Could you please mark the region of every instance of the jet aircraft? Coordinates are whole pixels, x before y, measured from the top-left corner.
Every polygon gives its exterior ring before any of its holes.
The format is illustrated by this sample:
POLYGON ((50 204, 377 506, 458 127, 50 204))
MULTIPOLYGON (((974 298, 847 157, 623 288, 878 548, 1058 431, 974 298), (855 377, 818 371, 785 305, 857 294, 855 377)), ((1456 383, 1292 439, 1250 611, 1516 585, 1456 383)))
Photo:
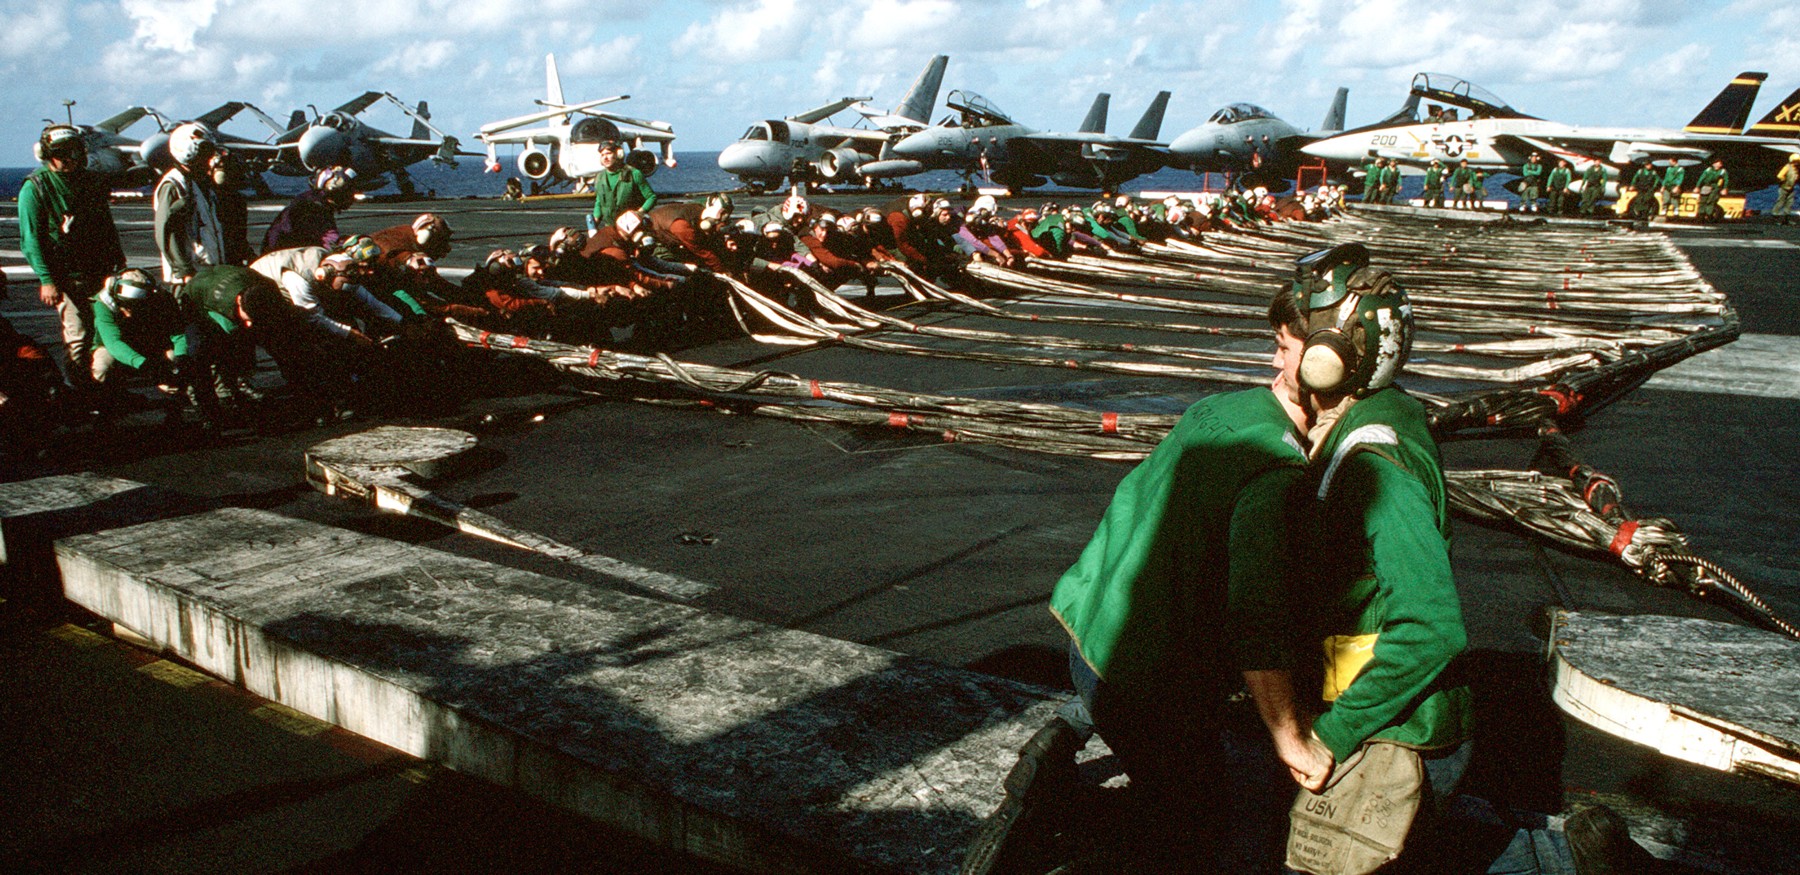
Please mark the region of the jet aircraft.
POLYGON ((495 150, 500 144, 521 144, 523 148, 516 160, 517 170, 539 190, 592 178, 601 172, 597 146, 604 141, 615 141, 630 147, 625 161, 650 177, 657 170, 658 158, 642 148, 646 142, 660 146, 662 164, 676 166, 671 147, 676 136, 670 123, 630 117, 596 109, 600 106, 629 99, 625 94, 573 104, 565 103, 554 55, 546 55, 546 99, 537 102, 546 110, 482 125, 477 136, 486 146, 486 169, 497 174, 502 169, 495 150))
POLYGON ((294 145, 294 158, 278 161, 270 168, 279 175, 304 176, 333 165, 354 169, 359 188, 379 187, 390 173, 403 194, 411 194, 416 190, 406 168, 427 158, 454 168, 458 156, 480 157, 477 153, 459 151, 457 139, 432 126, 427 104, 422 100, 415 109, 387 92, 369 91, 328 113, 320 114, 308 124, 301 112, 296 110, 287 132, 277 139, 277 145, 294 145), (375 128, 358 118, 361 113, 382 100, 392 103, 414 122, 410 136, 400 137, 375 128))
POLYGON ((1520 167, 1533 151, 1551 160, 1564 157, 1579 171, 1596 162, 1608 168, 1609 177, 1616 178, 1619 168, 1640 160, 1702 163, 1720 157, 1743 179, 1768 179, 1790 153, 1800 152, 1800 125, 1782 123, 1781 116, 1789 103, 1800 113, 1800 91, 1748 132, 1742 130, 1764 73, 1740 73, 1685 129, 1582 127, 1544 120, 1520 112, 1490 92, 1458 78, 1438 73, 1419 73, 1412 82, 1411 101, 1414 106, 1420 97, 1433 101, 1424 120, 1411 113, 1391 124, 1371 126, 1305 145, 1303 152, 1343 164, 1356 163, 1371 155, 1421 167, 1436 159, 1450 166, 1467 159, 1472 167, 1504 171, 1520 167))
POLYGON ((890 149, 896 138, 925 127, 937 97, 949 57, 940 54, 932 59, 901 102, 886 114, 867 105, 868 97, 846 97, 794 116, 762 121, 752 126, 740 140, 727 147, 717 159, 721 169, 737 176, 753 189, 768 190, 787 177, 817 178, 829 181, 874 180, 910 175, 926 169, 923 165, 896 157, 890 149), (847 128, 819 123, 845 109, 854 109, 871 128, 847 128))
POLYGON ((1166 144, 1157 141, 1170 93, 1160 91, 1127 138, 1104 133, 1108 94, 1099 94, 1081 129, 1072 133, 1039 131, 1017 123, 980 95, 957 89, 946 98, 946 105, 958 114, 894 143, 892 153, 930 169, 956 170, 968 176, 979 173, 1014 192, 1053 181, 1061 185, 1112 190, 1121 183, 1164 166, 1167 156, 1166 144))
MULTIPOLYGON (((241 162, 245 176, 245 181, 260 193, 267 194, 268 189, 260 174, 282 161, 284 151, 288 161, 293 161, 295 146, 254 140, 224 132, 219 128, 245 110, 250 110, 272 133, 270 139, 276 139, 289 132, 255 106, 241 101, 231 101, 193 119, 211 128, 219 142, 241 162)), ((171 122, 156 114, 160 130, 143 139, 138 148, 139 159, 156 175, 166 171, 173 163, 167 149, 169 132, 180 122, 171 122)))
POLYGON ((139 156, 140 142, 125 136, 122 132, 148 116, 162 125, 161 116, 154 108, 134 106, 93 125, 76 124, 86 148, 89 170, 113 178, 118 185, 137 186, 146 184, 154 179, 154 172, 139 156))
POLYGON ((1284 189, 1306 157, 1300 151, 1301 145, 1343 132, 1348 89, 1340 87, 1319 131, 1311 134, 1304 133, 1260 107, 1250 103, 1236 103, 1220 108, 1202 124, 1176 137, 1169 145, 1169 165, 1190 169, 1197 173, 1220 172, 1231 174, 1251 174, 1264 183, 1278 183, 1284 189))

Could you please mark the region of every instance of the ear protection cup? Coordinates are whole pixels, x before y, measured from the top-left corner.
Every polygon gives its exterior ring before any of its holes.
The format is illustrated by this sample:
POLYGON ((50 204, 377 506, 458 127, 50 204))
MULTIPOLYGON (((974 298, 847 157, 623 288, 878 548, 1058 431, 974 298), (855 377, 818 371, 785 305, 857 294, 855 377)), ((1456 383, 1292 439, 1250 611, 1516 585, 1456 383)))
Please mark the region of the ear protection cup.
POLYGON ((1346 333, 1338 328, 1332 327, 1312 332, 1308 337, 1301 353, 1298 375, 1301 388, 1319 394, 1334 394, 1344 390, 1358 370, 1359 358, 1355 345, 1346 333))

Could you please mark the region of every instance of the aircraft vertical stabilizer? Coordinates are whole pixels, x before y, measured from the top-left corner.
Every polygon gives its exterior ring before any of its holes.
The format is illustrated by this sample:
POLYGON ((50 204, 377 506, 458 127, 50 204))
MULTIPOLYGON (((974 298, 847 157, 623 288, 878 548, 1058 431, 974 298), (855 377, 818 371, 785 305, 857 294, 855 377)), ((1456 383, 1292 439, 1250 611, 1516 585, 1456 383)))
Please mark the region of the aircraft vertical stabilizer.
POLYGON ((1711 134, 1742 134, 1754 100, 1767 74, 1760 72, 1742 72, 1735 77, 1708 105, 1685 126, 1684 130, 1690 133, 1711 134))
POLYGON ((551 106, 562 106, 565 102, 556 64, 553 54, 546 54, 546 103, 551 106))
POLYGON ((902 101, 894 107, 892 115, 912 120, 922 124, 928 124, 931 113, 936 102, 948 61, 948 55, 937 55, 929 62, 902 101))
POLYGON ((1171 92, 1160 90, 1129 135, 1132 139, 1158 140, 1171 92))
POLYGON ((1333 102, 1322 122, 1320 128, 1320 134, 1342 132, 1345 128, 1348 87, 1338 87, 1333 102))
POLYGON ((422 100, 417 105, 411 137, 416 140, 427 140, 431 138, 433 131, 427 121, 430 117, 427 102, 422 100))
POLYGON ((1101 91, 1096 97, 1078 131, 1082 133, 1105 133, 1110 98, 1110 94, 1101 91))
POLYGON ((1745 133, 1754 136, 1800 138, 1800 89, 1796 89, 1745 133))

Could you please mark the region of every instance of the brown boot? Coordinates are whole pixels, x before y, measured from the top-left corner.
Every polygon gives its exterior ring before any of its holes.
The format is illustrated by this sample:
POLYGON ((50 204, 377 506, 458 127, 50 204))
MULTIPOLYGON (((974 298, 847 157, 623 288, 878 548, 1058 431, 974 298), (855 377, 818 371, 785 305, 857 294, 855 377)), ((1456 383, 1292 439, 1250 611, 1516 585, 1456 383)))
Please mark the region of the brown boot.
POLYGON ((1580 875, 1644 875, 1658 871, 1659 862, 1631 838, 1628 825, 1620 815, 1604 805, 1594 805, 1577 810, 1565 822, 1565 835, 1569 843, 1576 873, 1580 875))

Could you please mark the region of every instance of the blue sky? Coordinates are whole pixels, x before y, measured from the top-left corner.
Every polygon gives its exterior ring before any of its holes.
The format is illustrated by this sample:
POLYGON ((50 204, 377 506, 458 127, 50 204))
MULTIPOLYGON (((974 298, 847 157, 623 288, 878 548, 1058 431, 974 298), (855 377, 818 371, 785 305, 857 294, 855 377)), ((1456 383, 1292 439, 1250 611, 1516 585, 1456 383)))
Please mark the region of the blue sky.
MULTIPOLYGON (((1073 129, 1098 90, 1113 94, 1111 130, 1126 131, 1158 88, 1173 91, 1163 135, 1172 138, 1226 102, 1257 102, 1304 128, 1316 127, 1336 86, 1350 87, 1349 123, 1369 122, 1399 106, 1413 72, 1433 69, 1467 77, 1534 115, 1580 124, 1681 126, 1739 70, 1771 73, 1754 113, 1759 116, 1800 83, 1800 4, 1780 1, 1586 0, 1578 3, 1523 0, 1502 16, 1490 5, 1411 0, 1317 0, 1182 2, 1154 0, 930 0, 799 2, 795 0, 421 0, 357 5, 286 0, 0 1, 0 134, 2 166, 24 166, 43 118, 63 116, 62 100, 74 98, 77 121, 94 122, 131 104, 148 104, 176 117, 194 116, 228 100, 249 100, 280 120, 307 103, 328 110, 367 89, 387 90, 410 102, 427 99, 440 126, 470 143, 480 123, 528 112, 543 90, 543 54, 556 52, 568 99, 632 94, 618 111, 674 123, 678 150, 718 150, 758 119, 794 113, 843 95, 870 95, 891 106, 933 53, 951 55, 944 87, 977 90, 1022 122, 1041 128, 1073 129)), ((397 111, 377 108, 367 119, 391 131, 409 128, 397 111)), ((261 138, 262 127, 246 116, 225 129, 261 138)))

